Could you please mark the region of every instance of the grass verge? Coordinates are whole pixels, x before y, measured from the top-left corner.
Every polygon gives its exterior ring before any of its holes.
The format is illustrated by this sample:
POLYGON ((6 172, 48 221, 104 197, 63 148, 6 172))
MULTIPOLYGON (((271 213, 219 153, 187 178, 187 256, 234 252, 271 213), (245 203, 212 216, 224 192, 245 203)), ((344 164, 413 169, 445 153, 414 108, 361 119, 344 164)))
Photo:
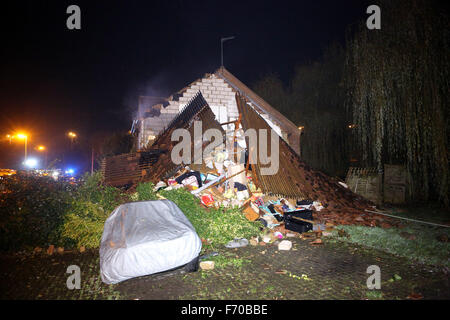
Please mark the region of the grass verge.
POLYGON ((450 238, 450 230, 445 228, 433 227, 410 223, 403 229, 393 228, 385 229, 376 227, 352 226, 339 226, 333 231, 334 239, 378 249, 400 256, 415 260, 425 264, 440 266, 450 267, 450 243, 438 240, 439 237, 450 238), (338 230, 344 230, 347 236, 339 237, 338 230))

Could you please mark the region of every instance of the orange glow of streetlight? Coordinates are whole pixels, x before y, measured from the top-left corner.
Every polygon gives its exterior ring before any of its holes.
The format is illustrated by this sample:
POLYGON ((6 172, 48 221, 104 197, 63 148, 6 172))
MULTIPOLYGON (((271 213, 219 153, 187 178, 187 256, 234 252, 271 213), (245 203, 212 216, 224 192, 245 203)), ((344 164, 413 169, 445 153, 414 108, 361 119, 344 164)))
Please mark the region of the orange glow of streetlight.
POLYGON ((19 138, 17 139, 25 140, 24 147, 25 145, 25 162, 27 159, 27 149, 28 135, 24 133, 19 133, 14 136, 15 137, 19 138))
POLYGON ((47 148, 43 145, 39 145, 38 147, 37 145, 37 150, 44 153, 45 157, 45 159, 44 166, 47 167, 48 159, 48 153, 47 148))
POLYGON ((77 136, 77 134, 71 131, 67 133, 68 137, 69 137, 71 142, 70 145, 71 150, 73 147, 73 142, 74 138, 78 137, 77 136))

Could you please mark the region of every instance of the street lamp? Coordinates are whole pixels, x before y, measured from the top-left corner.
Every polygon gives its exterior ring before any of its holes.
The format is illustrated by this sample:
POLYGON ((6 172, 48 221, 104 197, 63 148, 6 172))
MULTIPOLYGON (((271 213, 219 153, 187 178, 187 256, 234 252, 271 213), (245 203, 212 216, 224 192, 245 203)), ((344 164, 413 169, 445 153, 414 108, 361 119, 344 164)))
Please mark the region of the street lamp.
POLYGON ((224 66, 223 61, 223 43, 226 41, 231 40, 235 38, 234 36, 230 36, 232 37, 227 37, 221 38, 221 67, 223 67, 224 66))
POLYGON ((26 163, 27 159, 27 144, 28 136, 26 134, 20 133, 16 135, 16 137, 25 141, 25 160, 24 160, 26 163))
POLYGON ((47 148, 45 146, 41 145, 40 144, 37 148, 37 150, 41 152, 45 152, 45 159, 44 166, 46 169, 47 165, 47 161, 48 155, 47 148))
POLYGON ((71 148, 72 150, 73 143, 73 139, 77 137, 77 134, 71 131, 69 132, 67 133, 69 134, 67 134, 71 140, 71 148))

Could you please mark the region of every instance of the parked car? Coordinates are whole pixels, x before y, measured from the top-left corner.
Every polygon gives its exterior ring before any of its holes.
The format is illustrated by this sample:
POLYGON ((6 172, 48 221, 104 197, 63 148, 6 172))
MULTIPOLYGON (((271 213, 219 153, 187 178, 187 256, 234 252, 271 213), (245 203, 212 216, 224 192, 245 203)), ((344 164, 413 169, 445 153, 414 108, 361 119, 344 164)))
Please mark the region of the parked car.
POLYGON ((184 266, 187 271, 194 271, 198 269, 199 259, 202 243, 193 226, 176 204, 169 200, 159 200, 155 201, 144 201, 122 204, 114 210, 105 222, 100 248, 100 265, 102 281, 108 284, 114 284, 131 278, 153 274, 178 268, 184 266))

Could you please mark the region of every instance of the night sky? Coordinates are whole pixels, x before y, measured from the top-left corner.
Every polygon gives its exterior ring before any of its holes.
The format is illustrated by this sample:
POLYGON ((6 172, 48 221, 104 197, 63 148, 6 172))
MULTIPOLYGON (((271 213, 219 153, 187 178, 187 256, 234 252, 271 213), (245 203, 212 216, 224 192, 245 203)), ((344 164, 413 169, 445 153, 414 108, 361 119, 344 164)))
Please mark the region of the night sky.
MULTIPOLYGON (((327 45, 334 41, 344 42, 346 27, 366 18, 367 1, 360 1, 184 1, 29 1, 2 4, 0 88, 1 136, 21 129, 31 134, 29 150, 39 143, 48 146, 50 159, 68 152, 69 140, 65 135, 68 130, 76 131, 86 146, 95 137, 103 133, 129 130, 139 95, 168 96, 206 73, 214 71, 220 64, 220 37, 235 36, 234 40, 225 43, 224 65, 242 81, 250 86, 262 76, 270 72, 278 74, 287 84, 296 65, 318 59, 327 45), (66 25, 66 9, 71 3, 81 7, 81 30, 67 30, 66 25)), ((11 144, 3 139, 1 143, 0 167, 16 167, 22 156, 23 144, 15 142, 11 144)))

